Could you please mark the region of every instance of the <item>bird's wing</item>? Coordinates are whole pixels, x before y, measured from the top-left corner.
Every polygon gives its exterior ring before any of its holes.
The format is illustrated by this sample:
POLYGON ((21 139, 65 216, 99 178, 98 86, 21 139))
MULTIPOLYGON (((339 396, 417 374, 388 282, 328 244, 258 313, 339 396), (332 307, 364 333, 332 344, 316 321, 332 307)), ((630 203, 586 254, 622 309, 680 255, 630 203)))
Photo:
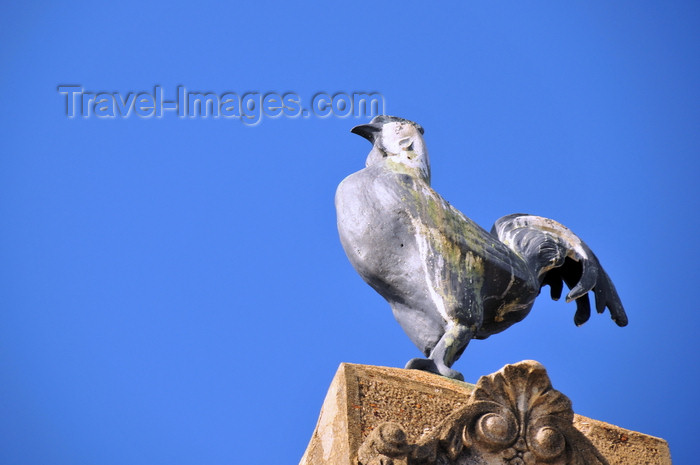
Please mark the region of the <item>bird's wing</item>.
POLYGON ((552 298, 556 300, 560 298, 564 282, 570 290, 566 297, 567 302, 576 301, 577 309, 574 319, 576 326, 584 323, 590 318, 590 303, 588 292, 593 291, 595 295, 596 310, 601 314, 607 307, 610 311, 612 319, 620 326, 625 326, 628 322, 626 314, 614 285, 591 249, 577 236, 567 228, 553 220, 531 215, 516 214, 501 218, 494 225, 492 233, 523 258, 540 278, 542 286, 549 285, 552 298))

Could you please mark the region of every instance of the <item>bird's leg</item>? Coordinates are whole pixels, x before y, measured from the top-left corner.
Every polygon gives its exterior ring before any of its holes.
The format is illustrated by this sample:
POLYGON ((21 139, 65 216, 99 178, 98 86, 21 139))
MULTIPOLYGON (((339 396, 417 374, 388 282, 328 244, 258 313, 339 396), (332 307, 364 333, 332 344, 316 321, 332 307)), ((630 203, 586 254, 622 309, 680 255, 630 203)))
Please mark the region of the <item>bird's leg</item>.
POLYGON ((456 322, 449 325, 446 331, 430 354, 430 358, 434 363, 438 373, 446 377, 464 381, 463 375, 457 371, 450 368, 459 357, 475 334, 475 328, 456 322))

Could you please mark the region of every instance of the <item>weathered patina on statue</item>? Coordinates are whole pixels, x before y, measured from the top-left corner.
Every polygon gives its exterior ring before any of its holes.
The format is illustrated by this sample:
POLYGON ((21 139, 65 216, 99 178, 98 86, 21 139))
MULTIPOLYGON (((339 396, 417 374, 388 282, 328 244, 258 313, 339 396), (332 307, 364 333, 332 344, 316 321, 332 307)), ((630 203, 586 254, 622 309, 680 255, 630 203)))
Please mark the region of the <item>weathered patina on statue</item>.
POLYGON ((577 326, 585 323, 590 315, 589 291, 594 291, 596 308, 600 314, 608 307, 613 320, 620 326, 627 325, 627 316, 612 282, 589 247, 566 227, 550 219, 524 214, 509 215, 497 220, 490 234, 452 206, 430 187, 430 164, 421 126, 405 119, 383 115, 374 118, 371 123, 355 127, 352 131, 373 143, 365 168, 349 176, 339 184, 336 196, 339 236, 348 258, 363 279, 388 301, 397 320, 413 342, 428 357, 409 360, 405 368, 421 369, 456 379, 464 379, 460 373, 450 368, 463 352, 471 339, 483 339, 506 329, 526 317, 543 285, 550 285, 552 299, 559 299, 565 282, 570 290, 566 297, 567 302, 574 300, 577 305, 574 321, 577 326))

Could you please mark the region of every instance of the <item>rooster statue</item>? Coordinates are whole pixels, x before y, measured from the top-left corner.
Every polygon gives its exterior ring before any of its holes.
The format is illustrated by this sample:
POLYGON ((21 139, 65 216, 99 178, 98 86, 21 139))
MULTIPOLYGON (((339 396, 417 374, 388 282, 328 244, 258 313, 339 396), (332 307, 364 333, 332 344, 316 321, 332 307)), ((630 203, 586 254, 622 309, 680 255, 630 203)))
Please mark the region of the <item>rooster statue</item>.
POLYGON ((628 320, 614 285, 589 247, 566 227, 551 219, 523 214, 508 215, 497 220, 490 234, 443 199, 430 185, 430 164, 421 126, 411 121, 381 114, 368 123, 354 127, 351 131, 369 140, 373 145, 363 169, 345 178, 338 187, 335 200, 340 241, 351 263, 364 280, 389 302, 396 319, 413 342, 428 357, 409 360, 405 368, 424 370, 459 380, 463 375, 451 368, 473 338, 483 339, 500 332, 523 319, 530 311, 541 288, 549 284, 553 300, 560 298, 564 282, 570 290, 566 296, 567 302, 576 301, 575 325, 586 323, 590 315, 589 291, 594 291, 596 311, 601 314, 607 306, 616 325, 625 326, 628 320))

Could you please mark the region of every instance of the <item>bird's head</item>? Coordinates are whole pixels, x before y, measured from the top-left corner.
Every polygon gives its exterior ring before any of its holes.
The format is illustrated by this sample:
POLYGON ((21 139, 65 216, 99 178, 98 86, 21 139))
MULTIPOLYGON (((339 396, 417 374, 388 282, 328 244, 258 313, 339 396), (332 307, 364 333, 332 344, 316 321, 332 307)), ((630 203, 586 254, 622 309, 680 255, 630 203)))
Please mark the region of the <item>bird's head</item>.
POLYGON ((373 148, 367 157, 366 166, 383 163, 391 170, 422 178, 430 184, 430 166, 428 154, 423 137, 424 130, 419 124, 399 117, 384 115, 378 115, 369 123, 353 127, 352 132, 361 136, 373 143, 373 148))

